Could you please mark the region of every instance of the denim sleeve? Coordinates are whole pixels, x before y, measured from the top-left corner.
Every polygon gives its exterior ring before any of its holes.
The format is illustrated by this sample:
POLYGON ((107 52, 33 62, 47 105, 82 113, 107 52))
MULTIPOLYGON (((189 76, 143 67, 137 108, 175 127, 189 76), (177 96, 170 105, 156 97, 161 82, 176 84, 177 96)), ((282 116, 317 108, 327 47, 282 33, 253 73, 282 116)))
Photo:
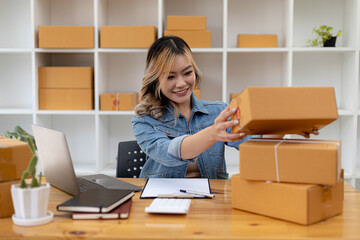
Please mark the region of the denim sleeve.
POLYGON ((172 139, 163 133, 156 131, 152 125, 137 117, 134 117, 132 121, 132 126, 133 132, 141 149, 146 153, 146 155, 163 165, 169 167, 173 167, 182 165, 186 162, 192 161, 191 160, 183 159, 181 157, 181 152, 180 152, 182 140, 189 135, 183 135, 172 139))

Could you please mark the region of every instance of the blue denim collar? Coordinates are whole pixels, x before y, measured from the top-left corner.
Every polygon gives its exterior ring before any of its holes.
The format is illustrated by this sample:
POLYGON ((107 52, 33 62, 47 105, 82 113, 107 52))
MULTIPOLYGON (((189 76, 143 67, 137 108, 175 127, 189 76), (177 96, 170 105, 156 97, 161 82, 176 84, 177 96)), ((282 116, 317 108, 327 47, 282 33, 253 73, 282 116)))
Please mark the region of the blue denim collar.
MULTIPOLYGON (((192 92, 191 98, 192 106, 192 114, 194 114, 198 112, 206 114, 210 114, 209 112, 202 103, 202 101, 196 98, 192 92)), ((174 109, 172 105, 170 104, 167 105, 167 110, 165 111, 163 115, 164 117, 162 121, 170 121, 174 119, 174 109)))

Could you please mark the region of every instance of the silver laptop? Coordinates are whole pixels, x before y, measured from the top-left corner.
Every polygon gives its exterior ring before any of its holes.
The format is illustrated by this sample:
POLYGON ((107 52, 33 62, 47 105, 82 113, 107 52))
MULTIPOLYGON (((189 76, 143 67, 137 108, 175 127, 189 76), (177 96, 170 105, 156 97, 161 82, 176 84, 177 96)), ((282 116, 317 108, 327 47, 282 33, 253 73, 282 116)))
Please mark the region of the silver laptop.
POLYGON ((47 128, 41 127, 37 125, 32 125, 33 132, 40 160, 42 164, 45 177, 47 182, 48 182, 53 186, 72 195, 77 195, 81 192, 96 188, 125 189, 135 191, 140 191, 143 189, 137 186, 103 174, 99 174, 76 177, 73 166, 70 154, 65 135, 64 133, 47 128))

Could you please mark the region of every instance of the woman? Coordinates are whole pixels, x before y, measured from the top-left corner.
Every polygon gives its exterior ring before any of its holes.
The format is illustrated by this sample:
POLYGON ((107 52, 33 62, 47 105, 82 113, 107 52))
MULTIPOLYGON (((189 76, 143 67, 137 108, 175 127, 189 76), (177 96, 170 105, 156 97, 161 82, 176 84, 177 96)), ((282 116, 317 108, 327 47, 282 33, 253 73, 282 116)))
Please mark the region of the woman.
POLYGON ((243 133, 231 133, 231 127, 238 124, 237 120, 229 122, 229 118, 235 113, 235 109, 230 109, 224 102, 209 102, 196 99, 193 93, 194 86, 198 84, 201 73, 194 60, 189 46, 180 38, 173 36, 166 36, 155 41, 148 51, 146 62, 146 69, 142 84, 140 97, 141 102, 135 109, 136 116, 131 120, 134 134, 140 147, 147 154, 147 160, 139 176, 144 178, 157 177, 178 178, 191 177, 198 177, 216 179, 227 179, 228 176, 224 157, 224 144, 237 148, 239 144, 251 138, 243 133))

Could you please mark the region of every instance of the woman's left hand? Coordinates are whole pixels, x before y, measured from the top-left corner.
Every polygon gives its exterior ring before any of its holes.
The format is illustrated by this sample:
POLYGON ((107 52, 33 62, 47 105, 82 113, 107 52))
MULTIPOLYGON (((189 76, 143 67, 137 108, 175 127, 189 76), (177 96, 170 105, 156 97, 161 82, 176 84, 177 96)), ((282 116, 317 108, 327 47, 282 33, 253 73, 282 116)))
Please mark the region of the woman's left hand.
MULTIPOLYGON (((236 109, 231 109, 228 105, 219 115, 215 120, 213 125, 211 126, 212 130, 212 134, 211 134, 215 141, 229 142, 233 142, 238 141, 243 139, 246 135, 245 133, 229 133, 225 130, 230 127, 237 125, 240 122, 237 120, 233 120, 229 121, 228 119, 233 115, 236 113, 236 109)), ((239 114, 241 114, 240 111, 239 114)))

